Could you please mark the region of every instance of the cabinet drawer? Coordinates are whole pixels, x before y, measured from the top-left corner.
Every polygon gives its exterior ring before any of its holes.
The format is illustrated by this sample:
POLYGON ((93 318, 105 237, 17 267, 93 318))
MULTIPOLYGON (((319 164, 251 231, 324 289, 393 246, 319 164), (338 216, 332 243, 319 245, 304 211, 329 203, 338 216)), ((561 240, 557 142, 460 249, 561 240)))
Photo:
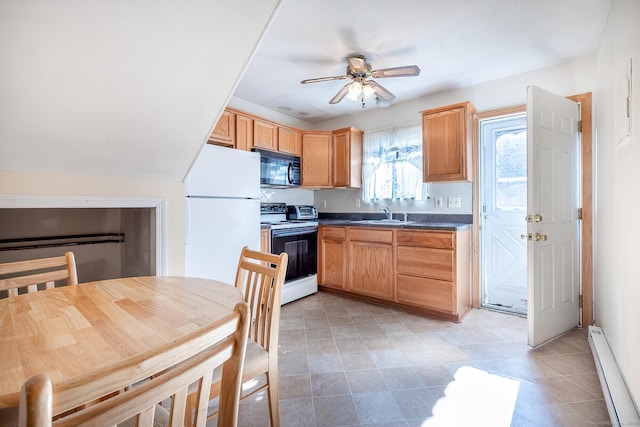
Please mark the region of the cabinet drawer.
POLYGON ((321 239, 335 239, 342 240, 346 239, 346 227, 321 227, 321 239))
POLYGON ((382 230, 366 229, 357 227, 359 228, 349 228, 349 236, 350 240, 355 241, 360 241, 375 242, 392 244, 393 240, 393 230, 382 230))
POLYGON ((397 273, 450 281, 454 281, 454 266, 453 251, 449 249, 441 249, 414 247, 397 247, 397 273))
POLYGON ((397 297, 399 302, 422 306, 428 308, 439 311, 449 313, 454 313, 454 302, 453 283, 434 279, 409 276, 398 274, 397 279, 397 297))
POLYGON ((397 240, 398 246, 419 246, 435 248, 453 249, 455 240, 455 232, 430 231, 426 232, 404 231, 398 230, 397 240))

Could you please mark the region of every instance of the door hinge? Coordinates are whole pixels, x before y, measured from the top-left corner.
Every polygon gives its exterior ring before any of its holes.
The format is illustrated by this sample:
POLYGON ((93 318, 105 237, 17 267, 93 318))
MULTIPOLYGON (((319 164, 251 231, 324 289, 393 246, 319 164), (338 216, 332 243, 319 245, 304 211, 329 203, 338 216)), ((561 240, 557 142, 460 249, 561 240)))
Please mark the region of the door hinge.
POLYGON ((583 306, 583 296, 581 295, 580 294, 578 300, 579 308, 582 308, 583 306))
POLYGON ((581 220, 583 219, 583 210, 582 208, 578 208, 578 219, 581 220))
POLYGON ((579 120, 577 123, 578 128, 578 132, 581 133, 582 131, 582 120, 579 120))

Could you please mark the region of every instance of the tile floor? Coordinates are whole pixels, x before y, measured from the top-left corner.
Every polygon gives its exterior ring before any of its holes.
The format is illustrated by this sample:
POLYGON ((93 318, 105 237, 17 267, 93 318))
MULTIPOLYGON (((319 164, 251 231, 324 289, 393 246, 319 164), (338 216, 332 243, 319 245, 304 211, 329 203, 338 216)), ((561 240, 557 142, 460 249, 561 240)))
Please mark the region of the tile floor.
MULTIPOLYGON (((432 409, 459 367, 466 365, 519 381, 519 389, 511 426, 565 426, 610 425, 609 419, 587 339, 586 330, 576 330, 538 349, 530 349, 526 343, 526 319, 487 310, 472 310, 460 324, 423 317, 400 310, 362 302, 328 293, 322 292, 282 306, 279 350, 281 426, 419 426, 432 415, 432 409)), ((240 405, 239 426, 269 426, 266 394, 262 393, 240 405)))

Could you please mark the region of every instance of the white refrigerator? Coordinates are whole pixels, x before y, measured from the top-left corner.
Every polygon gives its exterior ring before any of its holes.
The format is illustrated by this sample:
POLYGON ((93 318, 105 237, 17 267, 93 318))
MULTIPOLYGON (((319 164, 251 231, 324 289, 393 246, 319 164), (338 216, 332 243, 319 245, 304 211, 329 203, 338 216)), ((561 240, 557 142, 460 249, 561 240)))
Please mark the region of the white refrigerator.
POLYGON ((241 249, 245 246, 255 250, 260 250, 260 158, 258 153, 244 151, 206 144, 193 165, 185 181, 186 226, 185 239, 185 272, 186 276, 209 278, 233 284, 241 249))

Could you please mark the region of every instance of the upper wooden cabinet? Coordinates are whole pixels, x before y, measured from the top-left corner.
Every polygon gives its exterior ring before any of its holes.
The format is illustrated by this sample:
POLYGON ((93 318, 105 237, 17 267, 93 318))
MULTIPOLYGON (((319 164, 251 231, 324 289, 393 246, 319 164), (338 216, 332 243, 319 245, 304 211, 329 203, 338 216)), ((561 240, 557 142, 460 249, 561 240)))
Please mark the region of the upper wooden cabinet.
POLYGON ((276 151, 278 148, 278 126, 274 123, 254 118, 253 121, 253 147, 276 151))
POLYGON ((236 135, 235 136, 235 148, 247 151, 251 150, 253 143, 253 118, 244 114, 236 113, 235 116, 236 135))
POLYGON ((302 133, 298 130, 289 127, 279 126, 278 129, 278 146, 277 151, 290 154, 300 157, 302 153, 302 133))
POLYGON ((332 167, 333 165, 333 146, 332 133, 319 131, 317 132, 303 132, 302 137, 302 148, 301 167, 302 179, 301 186, 310 188, 331 188, 333 179, 332 167))
POLYGON ((333 131, 333 187, 349 187, 360 188, 362 185, 362 143, 363 131, 350 127, 333 131))
POLYGON ((227 110, 224 110, 214 129, 209 137, 208 142, 214 144, 235 147, 235 113, 227 110))
POLYGON ((470 181, 472 177, 471 166, 472 131, 473 115, 476 109, 469 101, 443 107, 422 111, 423 155, 423 177, 425 182, 470 181))

